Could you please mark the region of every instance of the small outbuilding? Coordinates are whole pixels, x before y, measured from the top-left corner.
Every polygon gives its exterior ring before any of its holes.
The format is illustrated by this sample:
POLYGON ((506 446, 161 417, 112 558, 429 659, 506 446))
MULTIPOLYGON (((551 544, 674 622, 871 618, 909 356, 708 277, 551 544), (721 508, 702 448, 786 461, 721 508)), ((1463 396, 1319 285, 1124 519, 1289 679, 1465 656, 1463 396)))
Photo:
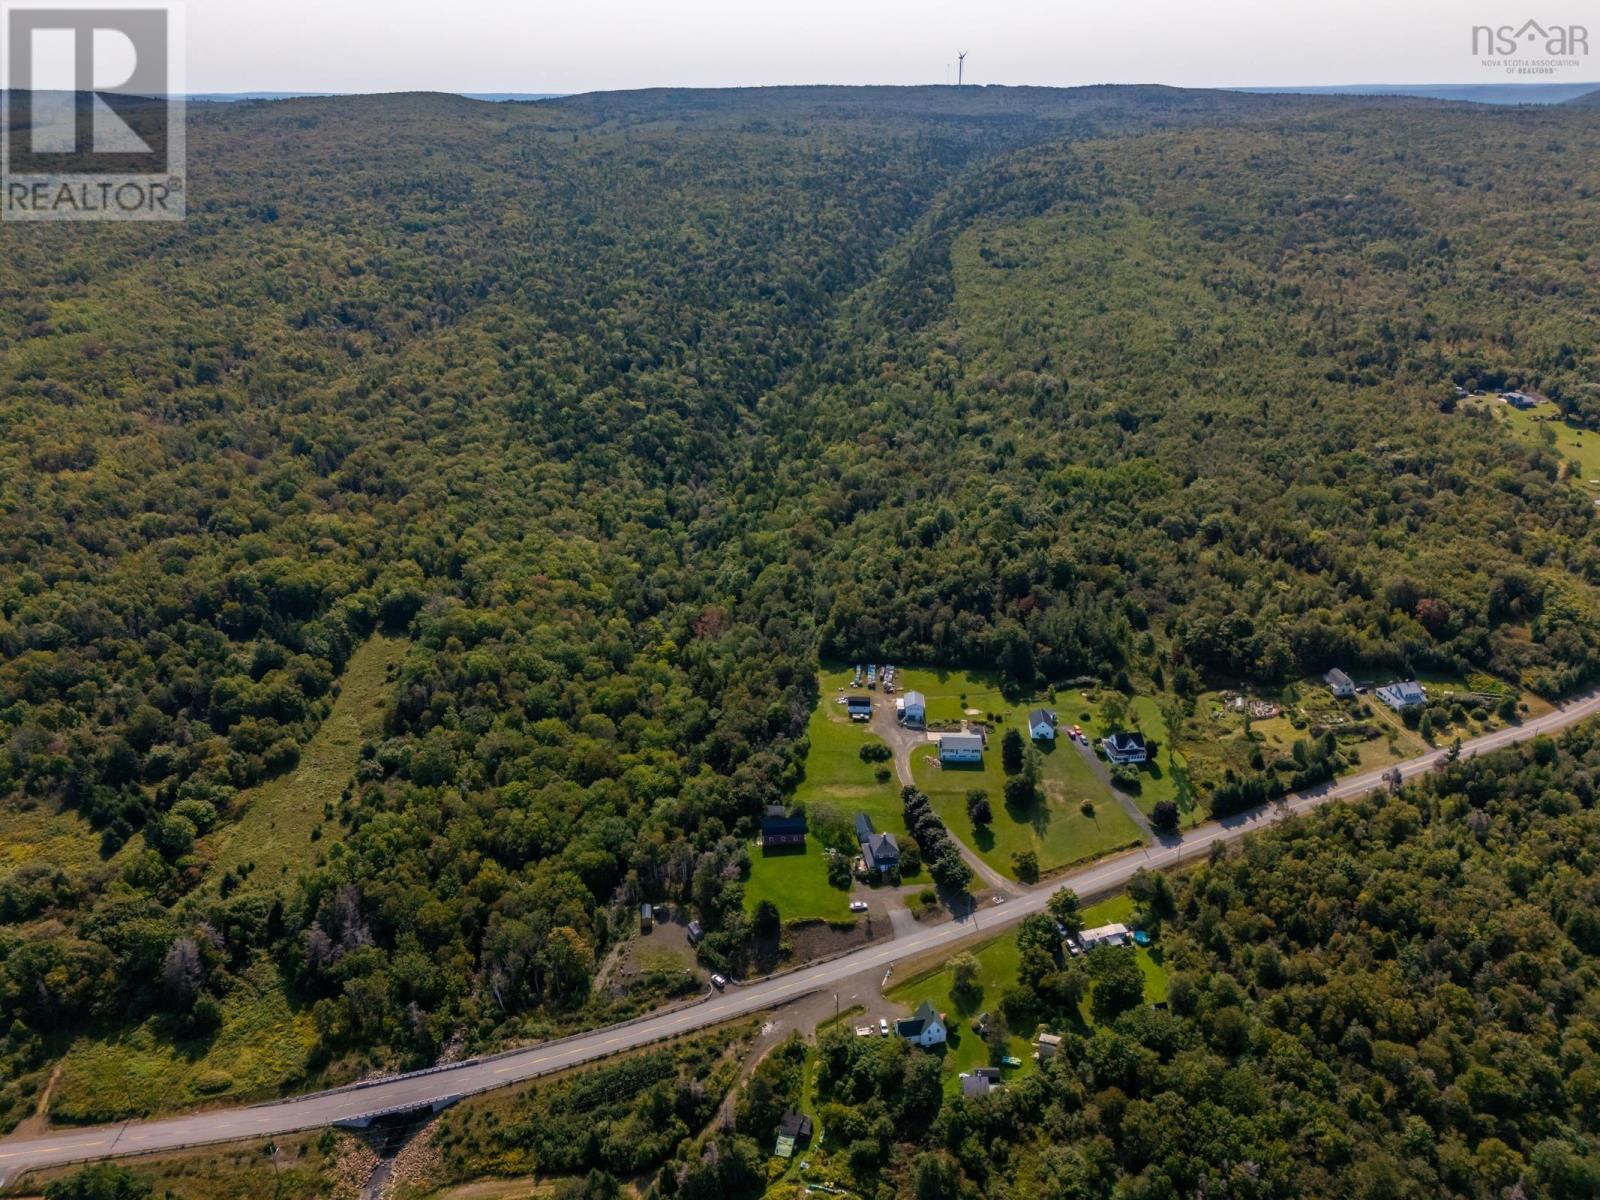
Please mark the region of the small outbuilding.
POLYGON ((849 695, 845 699, 848 716, 852 721, 861 722, 870 721, 872 713, 871 697, 863 695, 849 695))
POLYGON ((1002 1082, 1002 1073, 1000 1068, 991 1066, 974 1067, 970 1072, 961 1073, 959 1077, 963 1095, 967 1097, 981 1097, 1000 1087, 1002 1082))
POLYGON ((1325 677, 1325 681, 1332 695, 1338 698, 1350 698, 1356 694, 1356 685, 1350 676, 1341 669, 1335 668, 1328 671, 1325 677))
POLYGON ((919 691, 912 690, 905 693, 901 713, 904 723, 911 726, 921 727, 926 725, 926 703, 925 696, 919 691))

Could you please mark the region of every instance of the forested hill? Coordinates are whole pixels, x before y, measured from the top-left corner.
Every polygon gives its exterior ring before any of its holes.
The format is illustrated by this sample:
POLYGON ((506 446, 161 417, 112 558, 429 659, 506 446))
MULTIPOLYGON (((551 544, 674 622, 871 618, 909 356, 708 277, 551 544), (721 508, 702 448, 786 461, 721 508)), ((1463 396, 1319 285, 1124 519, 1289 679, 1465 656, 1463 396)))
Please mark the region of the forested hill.
POLYGON ((1210 672, 1270 681, 1335 664, 1488 669, 1552 694, 1596 674, 1594 514, 1550 450, 1523 447, 1451 401, 1454 383, 1537 386, 1581 419, 1595 421, 1595 128, 1580 110, 1485 112, 1429 103, 1106 88, 1065 91, 972 88, 642 92, 506 105, 427 95, 197 105, 190 117, 190 220, 179 226, 0 227, 0 797, 15 831, 52 817, 53 840, 16 838, 0 866, 0 1078, 36 1080, 68 1032, 166 1013, 184 1036, 208 1035, 243 977, 266 968, 315 1019, 316 1056, 428 1061, 452 1038, 483 1043, 580 1007, 618 899, 690 898, 710 928, 706 953, 732 961, 746 940, 736 864, 755 812, 793 789, 819 651, 1000 664, 1013 687, 1091 675, 1192 689, 1210 672), (267 879, 211 866, 257 785, 293 769, 357 647, 377 631, 410 640, 381 724, 293 871, 267 879))

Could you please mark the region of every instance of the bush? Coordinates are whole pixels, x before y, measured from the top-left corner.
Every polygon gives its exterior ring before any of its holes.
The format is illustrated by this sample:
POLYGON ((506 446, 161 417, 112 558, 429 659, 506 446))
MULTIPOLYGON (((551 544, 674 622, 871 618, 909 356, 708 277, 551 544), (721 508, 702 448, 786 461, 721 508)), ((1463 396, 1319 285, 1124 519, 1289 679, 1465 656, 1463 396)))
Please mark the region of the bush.
POLYGON ((1025 851, 1012 854, 1012 862, 1017 879, 1026 884, 1037 883, 1040 873, 1040 867, 1037 855, 1032 851, 1025 851))
POLYGON ((44 1189, 45 1200, 141 1200, 152 1195, 153 1188, 150 1182, 118 1165, 101 1163, 86 1167, 65 1178, 54 1181, 44 1189))
POLYGON ((1173 801, 1160 801, 1154 805, 1151 816, 1153 826, 1157 829, 1166 832, 1173 832, 1178 829, 1180 818, 1178 806, 1173 801))
POLYGON ((869 763, 887 761, 892 757, 892 753, 888 746, 881 742, 873 741, 861 746, 858 753, 862 761, 869 763))

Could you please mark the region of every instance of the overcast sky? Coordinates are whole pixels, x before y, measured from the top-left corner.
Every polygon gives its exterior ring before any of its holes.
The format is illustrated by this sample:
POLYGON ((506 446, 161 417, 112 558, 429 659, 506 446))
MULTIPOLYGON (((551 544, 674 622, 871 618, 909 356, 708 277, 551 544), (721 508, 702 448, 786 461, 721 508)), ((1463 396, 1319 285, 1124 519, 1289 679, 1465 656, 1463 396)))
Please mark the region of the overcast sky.
POLYGON ((1600 33, 1600 5, 1559 0, 969 0, 653 0, 187 0, 190 92, 277 90, 359 92, 405 90, 564 92, 656 86, 730 86, 776 84, 915 84, 954 81, 956 48, 968 50, 966 82, 1053 85, 1150 82, 1197 86, 1570 81, 1600 77, 1600 59, 1541 79, 1511 79, 1470 52, 1473 24, 1589 23, 1600 33))

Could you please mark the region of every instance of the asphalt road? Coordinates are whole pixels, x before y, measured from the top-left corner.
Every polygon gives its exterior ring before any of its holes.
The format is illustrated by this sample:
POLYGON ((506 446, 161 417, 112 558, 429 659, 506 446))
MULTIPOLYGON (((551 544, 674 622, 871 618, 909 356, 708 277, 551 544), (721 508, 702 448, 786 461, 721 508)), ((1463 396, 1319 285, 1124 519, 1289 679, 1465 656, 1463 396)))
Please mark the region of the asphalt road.
MULTIPOLYGON (((991 934, 1045 908, 1051 892, 1066 885, 1088 900, 1121 889, 1139 868, 1166 868, 1206 855, 1215 843, 1233 841, 1290 813, 1302 813, 1328 801, 1360 796, 1382 786, 1382 770, 1350 777, 1233 818, 1201 825, 1180 837, 1101 861, 961 920, 927 927, 800 970, 730 989, 689 1007, 499 1056, 368 1085, 242 1108, 212 1110, 168 1119, 88 1128, 27 1139, 0 1140, 0 1183, 25 1170, 71 1162, 318 1128, 392 1108, 419 1106, 488 1090, 599 1059, 646 1044, 764 1010, 902 960, 923 956, 978 934, 991 934)), ((1600 693, 1593 693, 1521 725, 1489 733, 1463 744, 1463 755, 1479 754, 1559 729, 1600 712, 1600 693)), ((1447 754, 1442 749, 1401 764, 1407 778, 1436 765, 1447 754)))

